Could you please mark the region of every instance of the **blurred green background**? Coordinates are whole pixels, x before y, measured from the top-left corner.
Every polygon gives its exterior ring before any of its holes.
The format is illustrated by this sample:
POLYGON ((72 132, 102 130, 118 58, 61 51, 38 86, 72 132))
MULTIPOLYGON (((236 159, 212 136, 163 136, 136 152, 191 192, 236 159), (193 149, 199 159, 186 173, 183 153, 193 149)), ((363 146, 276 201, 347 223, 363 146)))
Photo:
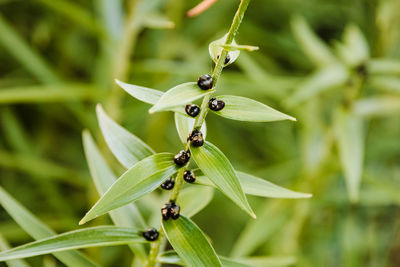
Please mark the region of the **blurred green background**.
MULTIPOLYGON (((273 256, 284 265, 294 261, 293 266, 400 266, 400 62, 400 0, 253 0, 250 5, 236 40, 240 44, 257 45, 261 50, 252 53, 242 52, 238 60, 224 70, 218 91, 253 98, 297 118, 298 122, 251 123, 232 121, 211 115, 207 118, 208 133, 206 137, 227 155, 236 169, 245 171, 291 189, 314 194, 309 200, 278 200, 249 197, 258 218, 254 221, 218 192, 209 206, 193 218, 211 238, 217 253, 228 256, 273 256), (361 189, 358 203, 349 199, 335 135, 335 112, 352 104, 363 123, 362 133, 364 146, 361 189), (369 44, 368 55, 353 61, 347 60, 359 50, 341 54, 338 43, 350 22, 369 44), (338 74, 325 63, 318 47, 325 45, 345 68, 346 75, 338 74)), ((200 1, 189 0, 92 0, 0 0, 0 185, 42 220, 59 232, 78 228, 77 222, 98 198, 89 174, 81 142, 81 131, 88 127, 102 146, 116 172, 121 173, 122 169, 105 146, 98 128, 95 113, 95 103, 102 103, 109 114, 159 152, 177 152, 181 147, 171 113, 148 114, 149 105, 137 101, 115 85, 115 79, 164 91, 180 83, 197 80, 198 76, 212 71, 213 65, 208 53, 208 44, 224 35, 228 30, 239 1, 220 0, 208 10, 193 19, 184 14, 200 1)), ((105 266, 128 266, 132 256, 125 246, 89 250, 90 254, 105 266)), ((32 240, 4 211, 0 209, 0 233, 13 247, 32 240)), ((33 266, 54 264, 50 256, 29 259, 33 266)), ((150 203, 139 201, 143 213, 148 215, 150 203)), ((91 224, 102 224, 110 222, 103 216, 91 224)))

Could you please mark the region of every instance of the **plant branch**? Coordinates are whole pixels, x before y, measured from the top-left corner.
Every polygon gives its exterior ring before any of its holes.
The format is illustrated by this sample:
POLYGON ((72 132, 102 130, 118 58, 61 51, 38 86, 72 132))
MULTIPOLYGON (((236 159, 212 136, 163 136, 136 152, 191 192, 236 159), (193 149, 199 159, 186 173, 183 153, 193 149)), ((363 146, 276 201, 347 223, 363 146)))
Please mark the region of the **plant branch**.
MULTIPOLYGON (((226 40, 224 44, 228 46, 231 45, 238 31, 240 25, 242 21, 246 10, 251 0, 241 0, 237 11, 235 15, 227 36, 226 40)), ((150 250, 148 264, 147 262, 147 267, 152 267, 156 265, 157 257, 160 251, 161 244, 164 237, 164 233, 162 227, 160 227, 158 240, 153 242, 150 250)), ((213 82, 213 88, 216 88, 218 81, 223 69, 225 60, 228 53, 228 51, 224 46, 212 74, 213 82)), ((200 129, 204 122, 208 112, 208 103, 211 97, 210 95, 206 95, 203 99, 201 106, 201 110, 199 115, 197 117, 193 129, 200 129)), ((169 201, 176 201, 178 197, 184 182, 183 177, 183 173, 186 168, 181 168, 178 172, 175 180, 175 184, 174 188, 169 197, 169 201)), ((189 140, 186 144, 186 150, 190 149, 190 143, 189 140)))

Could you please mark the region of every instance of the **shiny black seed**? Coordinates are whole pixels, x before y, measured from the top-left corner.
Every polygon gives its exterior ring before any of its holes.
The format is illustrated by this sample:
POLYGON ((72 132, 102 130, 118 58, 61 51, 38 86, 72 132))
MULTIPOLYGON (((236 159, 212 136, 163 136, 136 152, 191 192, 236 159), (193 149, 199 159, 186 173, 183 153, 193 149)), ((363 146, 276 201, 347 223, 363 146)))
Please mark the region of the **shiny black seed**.
POLYGON ((190 152, 188 151, 181 150, 179 153, 174 156, 174 161, 177 165, 182 166, 186 164, 189 161, 190 157, 190 152))
POLYGON ((158 239, 159 233, 155 228, 150 228, 148 229, 142 233, 142 236, 148 241, 154 241, 158 239))
MULTIPOLYGON (((228 53, 227 55, 224 62, 225 65, 229 63, 230 59, 230 55, 228 53)), ((218 54, 217 58, 218 60, 220 56, 218 54)))
POLYGON ((204 144, 204 140, 203 135, 200 130, 195 129, 195 131, 194 129, 190 135, 189 134, 188 141, 190 141, 193 146, 198 147, 203 145, 204 144))
POLYGON ((194 173, 190 170, 186 170, 183 175, 184 180, 189 183, 191 183, 195 182, 196 179, 194 173))
POLYGON ((175 220, 179 218, 180 214, 180 207, 174 203, 171 203, 171 206, 169 211, 170 213, 170 217, 175 220))
POLYGON ((215 98, 211 98, 209 102, 209 108, 214 111, 218 111, 223 109, 225 105, 225 102, 221 100, 215 98))
POLYGON ((163 220, 167 220, 170 218, 174 219, 175 220, 179 218, 180 208, 179 206, 172 202, 164 204, 161 210, 163 220))
POLYGON ((199 106, 194 104, 188 104, 187 106, 186 104, 185 110, 188 115, 192 117, 196 117, 199 114, 200 110, 199 106))
POLYGON ((174 186, 175 183, 173 179, 171 178, 169 178, 161 184, 161 188, 165 189, 166 190, 171 190, 174 186))
POLYGON ((199 87, 203 90, 208 90, 212 88, 213 86, 213 80, 211 76, 207 74, 199 77, 197 83, 199 87))

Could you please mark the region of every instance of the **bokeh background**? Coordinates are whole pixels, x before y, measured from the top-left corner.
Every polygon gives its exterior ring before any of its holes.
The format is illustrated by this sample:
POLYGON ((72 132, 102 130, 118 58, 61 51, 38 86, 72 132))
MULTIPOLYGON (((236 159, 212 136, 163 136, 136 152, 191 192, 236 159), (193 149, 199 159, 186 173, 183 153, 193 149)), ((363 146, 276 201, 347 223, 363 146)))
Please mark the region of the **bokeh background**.
MULTIPOLYGON (((232 121, 211 115, 207 118, 208 133, 207 138, 227 155, 235 167, 291 189, 314 194, 313 198, 305 200, 280 200, 249 197, 258 219, 252 220, 221 194, 215 191, 214 200, 193 219, 211 238, 217 253, 228 256, 271 256, 277 266, 400 266, 400 62, 400 0, 253 0, 250 5, 236 39, 237 43, 260 46, 260 50, 252 53, 242 52, 237 62, 225 68, 217 91, 254 98, 297 118, 298 122, 251 123, 232 121), (363 124, 361 135, 354 138, 364 144, 361 188, 358 202, 349 200, 335 132, 335 114, 341 107, 355 107, 363 124), (343 37, 349 25, 366 40, 368 53, 357 58, 362 45, 341 54, 340 44, 348 45, 343 37), (346 74, 325 64, 319 46, 325 47, 344 67, 346 74)), ((78 228, 77 222, 98 198, 88 171, 81 140, 81 132, 86 127, 95 136, 115 171, 120 174, 122 170, 105 145, 96 122, 95 103, 101 103, 112 117, 145 141, 158 152, 174 152, 182 149, 171 113, 148 114, 149 105, 137 101, 115 85, 114 79, 165 91, 177 84, 196 80, 199 75, 212 72, 213 64, 208 54, 208 44, 227 32, 239 1, 220 0, 208 10, 196 17, 188 18, 184 14, 200 1, 190 0, 112 0, 0 0, 0 185, 44 222, 59 232, 78 228)), ((132 255, 125 246, 88 250, 89 254, 105 266, 129 266, 132 255)), ((12 247, 32 240, 1 208, 0 213, 0 234, 12 247)), ((49 256, 28 259, 32 266, 62 265, 49 256)), ((138 203, 146 217, 150 205, 144 200, 138 203)), ((92 225, 110 223, 104 216, 94 221, 92 225)))

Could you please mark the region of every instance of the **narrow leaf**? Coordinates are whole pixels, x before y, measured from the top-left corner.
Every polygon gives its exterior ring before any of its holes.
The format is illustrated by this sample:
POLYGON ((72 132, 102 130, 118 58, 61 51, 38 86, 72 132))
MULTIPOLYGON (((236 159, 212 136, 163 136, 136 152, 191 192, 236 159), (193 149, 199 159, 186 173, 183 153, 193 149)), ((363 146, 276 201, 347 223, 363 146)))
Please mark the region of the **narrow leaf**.
POLYGON ((147 15, 146 15, 143 22, 144 26, 154 29, 171 29, 175 27, 175 25, 173 21, 169 20, 170 19, 163 14, 157 13, 151 13, 147 15))
POLYGON ((354 102, 352 107, 352 111, 355 115, 360 116, 366 117, 371 116, 398 116, 400 111, 400 97, 393 96, 389 95, 381 95, 383 96, 375 97, 363 98, 358 100, 354 102))
POLYGON ((192 186, 183 189, 179 195, 179 202, 181 205, 181 213, 190 218, 199 212, 207 206, 211 201, 213 197, 214 189, 209 187, 199 186, 192 186))
MULTIPOLYGON (((209 46, 209 52, 210 56, 214 62, 215 63, 217 63, 219 56, 224 48, 221 46, 225 45, 227 34, 221 38, 210 43, 209 46)), ((229 62, 224 66, 226 66, 233 63, 238 58, 240 54, 240 50, 229 51, 232 48, 229 48, 225 50, 228 50, 229 62)), ((234 39, 231 45, 232 46, 237 46, 237 44, 234 39)))
POLYGON ((219 111, 212 111, 216 114, 229 119, 244 121, 263 122, 275 121, 288 119, 289 120, 296 121, 296 119, 290 116, 280 112, 264 104, 254 100, 244 97, 228 95, 224 95, 216 97, 216 98, 224 101, 225 105, 223 109, 219 111))
MULTIPOLYGON (((187 139, 189 135, 193 129, 195 121, 195 119, 181 114, 179 113, 175 113, 175 123, 177 130, 179 136, 183 144, 186 144, 187 140, 187 139)), ((206 138, 207 130, 205 122, 204 122, 202 128, 201 126, 201 131, 203 135, 204 138, 206 138)))
POLYGON ((151 113, 162 111, 170 110, 175 107, 182 106, 198 99, 204 96, 213 92, 215 90, 203 90, 198 87, 197 83, 193 82, 181 84, 170 89, 161 96, 161 97, 149 111, 151 113))
MULTIPOLYGON (((13 198, 0 186, 0 202, 3 207, 12 218, 31 236, 35 239, 41 239, 45 238, 50 237, 56 234, 54 231, 44 224, 37 218, 13 198)), ((78 267, 79 266, 85 267, 88 266, 98 266, 98 265, 79 252, 75 251, 69 251, 67 252, 62 252, 54 253, 55 257, 68 266, 78 267)))
POLYGON ((362 119, 342 109, 336 113, 335 129, 340 159, 344 172, 350 201, 357 202, 359 197, 359 189, 361 180, 364 149, 364 143, 363 124, 362 119))
POLYGON ((106 114, 101 105, 97 105, 96 111, 101 130, 103 134, 105 140, 110 149, 116 157, 124 167, 129 168, 133 166, 137 162, 155 153, 149 146, 140 139, 115 122, 106 114))
MULTIPOLYGON (((24 260, 18 259, 14 259, 16 260, 10 260, 5 262, 8 267, 29 267, 29 266, 24 260)), ((0 251, 2 251, 10 249, 10 247, 6 239, 0 234, 0 251)))
POLYGON ((223 153, 215 146, 209 142, 205 142, 203 146, 199 147, 192 147, 191 150, 194 159, 196 163, 205 175, 215 184, 217 188, 251 216, 255 218, 256 217, 247 200, 237 175, 232 165, 223 153))
POLYGON ((229 51, 247 51, 252 52, 258 50, 259 50, 259 48, 258 46, 242 45, 232 45, 222 44, 221 47, 224 48, 229 51))
POLYGON ((160 153, 148 157, 137 163, 125 172, 107 191, 89 211, 79 223, 82 224, 114 209, 118 208, 136 200, 151 192, 155 189, 167 178, 177 172, 178 168, 173 159, 173 154, 167 153, 160 153))
POLYGON ((145 240, 139 232, 130 228, 126 228, 110 226, 101 226, 68 232, 51 237, 26 244, 0 253, 0 261, 29 257, 57 252, 90 247, 107 246, 120 245, 135 242, 146 242, 145 240))
MULTIPOLYGON (((238 177, 243 189, 244 193, 247 194, 256 196, 276 198, 283 198, 294 199, 309 198, 313 196, 311 194, 296 192, 282 187, 260 178, 243 172, 237 171, 238 177)), ((196 171, 196 183, 211 186, 216 186, 206 176, 202 176, 202 172, 196 171)))
POLYGON ((167 237, 172 246, 178 254, 188 266, 199 267, 203 266, 206 267, 212 266, 214 267, 222 265, 215 251, 204 234, 194 222, 182 215, 176 220, 171 219, 167 220, 162 220, 162 226, 167 237))
MULTIPOLYGON (((88 163, 91 175, 96 186, 96 188, 100 196, 104 194, 112 185, 115 182, 116 178, 114 174, 108 166, 88 131, 83 131, 83 141, 86 158, 88 163)), ((144 220, 138 209, 133 202, 129 204, 119 208, 110 212, 110 215, 115 225, 122 227, 127 227, 144 229, 145 225, 144 220)), ((142 244, 128 244, 136 256, 141 259, 144 264, 148 258, 142 244)))
POLYGON ((150 104, 154 104, 160 99, 163 94, 163 92, 153 89, 135 85, 125 83, 118 80, 115 80, 117 84, 129 94, 135 98, 143 102, 150 104))
POLYGON ((391 59, 383 58, 379 58, 377 59, 370 59, 367 63, 367 68, 369 73, 374 74, 399 75, 400 73, 400 61, 391 59))

